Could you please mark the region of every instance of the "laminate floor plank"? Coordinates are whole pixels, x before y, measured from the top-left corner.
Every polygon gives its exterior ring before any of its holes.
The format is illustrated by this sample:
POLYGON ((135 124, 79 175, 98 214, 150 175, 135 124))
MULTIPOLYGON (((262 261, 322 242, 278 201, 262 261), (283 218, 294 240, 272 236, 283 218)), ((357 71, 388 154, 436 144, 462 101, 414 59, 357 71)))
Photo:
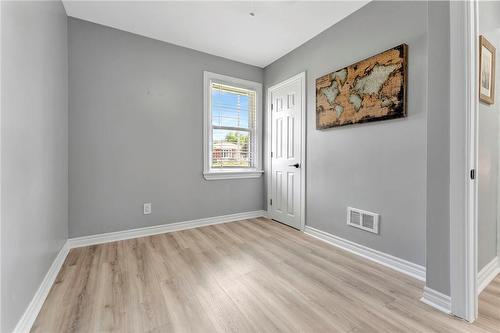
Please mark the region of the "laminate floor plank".
POLYGON ((263 218, 258 218, 73 249, 69 253, 32 328, 32 332, 289 332, 423 332, 500 332, 500 277, 496 278, 480 296, 480 317, 473 325, 451 316, 446 315, 419 301, 423 288, 423 283, 408 276, 330 245, 279 223, 263 218))

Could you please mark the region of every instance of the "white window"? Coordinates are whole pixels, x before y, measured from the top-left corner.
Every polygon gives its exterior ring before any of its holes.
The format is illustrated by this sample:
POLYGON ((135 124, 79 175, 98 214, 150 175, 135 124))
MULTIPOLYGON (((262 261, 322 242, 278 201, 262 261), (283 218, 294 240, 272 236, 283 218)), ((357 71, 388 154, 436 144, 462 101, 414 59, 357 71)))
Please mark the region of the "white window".
POLYGON ((262 173, 261 156, 261 140, 262 136, 261 125, 262 84, 218 74, 208 72, 204 72, 204 177, 208 180, 234 178, 253 178, 260 177, 262 173))

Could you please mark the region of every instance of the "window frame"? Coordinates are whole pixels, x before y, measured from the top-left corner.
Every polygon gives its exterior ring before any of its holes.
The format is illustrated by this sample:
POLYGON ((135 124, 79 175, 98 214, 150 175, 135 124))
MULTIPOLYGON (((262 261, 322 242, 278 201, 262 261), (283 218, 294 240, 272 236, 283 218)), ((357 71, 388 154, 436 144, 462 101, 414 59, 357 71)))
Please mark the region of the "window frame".
POLYGON ((203 175, 206 180, 233 179, 250 178, 257 178, 261 176, 263 172, 262 163, 262 84, 257 82, 236 78, 230 76, 204 71, 203 74, 203 90, 204 100, 203 113, 204 117, 203 136, 203 160, 204 162, 203 175), (220 168, 216 169, 211 167, 212 163, 212 121, 211 98, 211 83, 219 83, 246 89, 253 90, 256 92, 256 120, 254 134, 255 139, 254 168, 220 168))

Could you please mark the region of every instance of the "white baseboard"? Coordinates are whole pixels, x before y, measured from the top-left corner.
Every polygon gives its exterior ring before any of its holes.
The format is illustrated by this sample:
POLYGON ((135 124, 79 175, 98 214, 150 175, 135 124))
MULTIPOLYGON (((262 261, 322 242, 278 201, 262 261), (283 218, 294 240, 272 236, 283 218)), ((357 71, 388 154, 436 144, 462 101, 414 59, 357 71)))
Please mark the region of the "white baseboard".
POLYGON ((477 280, 478 290, 478 294, 480 294, 490 283, 500 272, 500 257, 496 257, 491 261, 478 273, 477 280))
POLYGON ((421 281, 425 281, 426 273, 425 267, 405 260, 370 248, 325 232, 306 225, 304 232, 309 235, 350 252, 395 270, 413 277, 421 281))
POLYGON ((450 314, 451 312, 451 297, 443 294, 426 286, 424 288, 424 292, 421 301, 445 313, 450 314))
POLYGON ((174 223, 134 229, 100 234, 74 238, 70 238, 68 241, 70 248, 80 247, 101 244, 116 241, 148 236, 199 227, 224 223, 265 216, 266 211, 261 210, 255 211, 212 217, 174 223))
POLYGON ((17 324, 13 332, 16 333, 25 333, 29 332, 41 309, 44 302, 47 297, 52 286, 69 252, 68 241, 63 246, 54 260, 43 280, 26 310, 17 324))

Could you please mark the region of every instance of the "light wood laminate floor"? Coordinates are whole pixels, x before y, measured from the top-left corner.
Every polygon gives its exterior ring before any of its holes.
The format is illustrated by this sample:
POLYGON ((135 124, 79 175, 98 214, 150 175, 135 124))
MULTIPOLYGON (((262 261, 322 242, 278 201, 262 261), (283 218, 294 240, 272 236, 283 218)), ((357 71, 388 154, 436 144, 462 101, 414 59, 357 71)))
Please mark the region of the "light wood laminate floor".
POLYGON ((473 325, 483 328, 488 331, 495 332, 500 332, 500 273, 487 287, 480 295, 479 300, 479 304, 478 308, 479 312, 478 320, 473 325))
POLYGON ((424 283, 334 247, 281 224, 263 218, 217 225, 71 250, 33 327, 32 332, 368 332, 481 332, 499 331, 500 301, 498 279, 481 296, 481 306, 485 311, 474 326, 435 310, 419 301, 424 283))

